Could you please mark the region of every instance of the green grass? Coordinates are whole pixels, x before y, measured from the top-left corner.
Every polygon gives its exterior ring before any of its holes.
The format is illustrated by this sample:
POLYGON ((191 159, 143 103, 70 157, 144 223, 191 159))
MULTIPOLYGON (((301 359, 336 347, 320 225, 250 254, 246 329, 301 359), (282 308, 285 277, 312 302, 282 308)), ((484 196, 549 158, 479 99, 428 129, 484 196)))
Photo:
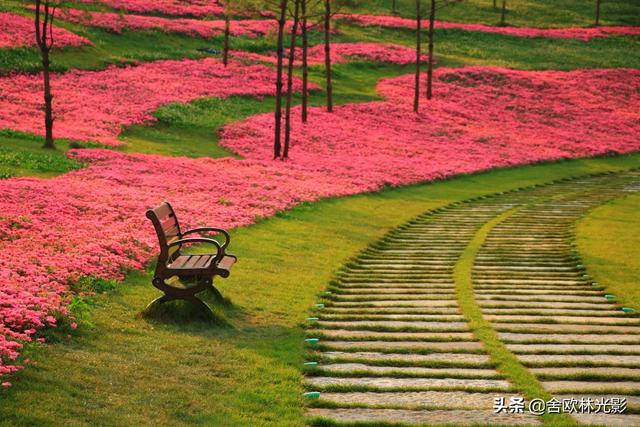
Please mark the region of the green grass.
MULTIPOLYGON (((507 0, 507 24, 516 26, 549 27, 590 26, 594 23, 595 15, 595 1, 585 0, 564 0, 560 2, 556 0, 507 0)), ((502 0, 498 0, 498 9, 493 9, 493 0, 464 0, 463 2, 445 7, 437 11, 436 17, 440 20, 498 25, 500 21, 500 9, 502 0)), ((601 11, 601 25, 640 25, 640 3, 633 0, 608 0, 602 2, 601 11)), ((391 0, 351 0, 351 6, 345 10, 360 13, 391 14, 391 0)), ((415 2, 411 0, 397 0, 398 14, 405 17, 415 17, 415 2)), ((428 11, 429 1, 423 6, 423 10, 428 11)))
POLYGON ((640 165, 640 155, 578 160, 470 175, 451 180, 304 205, 253 226, 234 230, 232 249, 241 258, 229 279, 218 281, 221 292, 232 300, 233 306, 218 305, 215 312, 225 321, 219 324, 145 319, 138 314, 159 293, 151 286, 149 273, 130 273, 124 284, 96 299, 96 307, 88 312, 73 340, 62 338, 57 343, 29 349, 26 355, 35 361, 13 379, 14 387, 0 393, 0 425, 56 425, 70 422, 75 425, 165 425, 188 424, 226 425, 303 425, 301 369, 305 351, 304 319, 309 315, 309 309, 343 263, 394 227, 429 209, 483 194, 546 182, 558 178, 640 165))
MULTIPOLYGON (((438 66, 457 67, 467 65, 493 65, 525 70, 543 70, 547 69, 568 70, 582 68, 618 68, 623 67, 640 68, 640 59, 630 57, 629 51, 640 52, 640 37, 621 37, 595 38, 588 42, 567 39, 547 38, 528 38, 478 32, 472 32, 454 29, 442 29, 435 32, 435 56, 438 66)), ((398 43, 415 48, 415 31, 410 29, 396 29, 377 27, 359 27, 341 24, 339 28, 345 34, 341 37, 360 41, 398 43)))
POLYGON ((34 176, 46 178, 81 168, 82 164, 67 157, 64 152, 69 148, 68 142, 59 141, 57 150, 42 149, 43 141, 39 138, 22 134, 16 134, 8 132, 0 132, 0 180, 14 176, 34 176))
POLYGON ((640 310, 640 243, 640 221, 638 221, 638 212, 640 208, 640 195, 631 195, 625 198, 615 200, 595 209, 579 222, 577 228, 578 248, 588 271, 598 283, 605 286, 608 293, 616 294, 619 303, 640 310))

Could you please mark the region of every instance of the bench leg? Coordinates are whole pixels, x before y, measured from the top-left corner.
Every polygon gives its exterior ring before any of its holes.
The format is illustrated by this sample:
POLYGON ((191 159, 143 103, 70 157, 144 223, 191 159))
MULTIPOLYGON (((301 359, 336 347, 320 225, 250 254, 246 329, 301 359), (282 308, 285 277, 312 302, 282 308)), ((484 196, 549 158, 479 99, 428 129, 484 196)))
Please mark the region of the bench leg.
POLYGON ((145 309, 145 311, 155 304, 163 304, 163 303, 177 299, 176 297, 171 296, 167 294, 165 294, 155 299, 149 303, 145 309))

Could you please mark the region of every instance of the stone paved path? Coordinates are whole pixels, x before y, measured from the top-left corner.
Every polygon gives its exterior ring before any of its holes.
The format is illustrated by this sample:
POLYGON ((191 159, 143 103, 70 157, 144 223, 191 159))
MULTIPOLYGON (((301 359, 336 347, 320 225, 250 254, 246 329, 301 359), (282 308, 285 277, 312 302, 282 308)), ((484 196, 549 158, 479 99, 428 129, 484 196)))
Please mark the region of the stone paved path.
MULTIPOLYGON (((460 303, 453 271, 462 253, 483 226, 503 214, 506 218, 494 225, 477 254, 472 273, 474 298, 485 320, 490 322, 502 342, 539 380, 546 389, 561 398, 600 398, 607 395, 627 397, 629 408, 640 409, 640 346, 640 317, 625 313, 595 284, 582 267, 573 244, 573 224, 591 208, 640 189, 640 171, 584 177, 475 199, 430 211, 388 234, 343 268, 309 322, 309 353, 306 386, 309 391, 320 391, 320 399, 308 401, 307 416, 339 422, 353 422, 415 424, 469 424, 538 425, 541 419, 529 414, 493 414, 494 397, 522 394, 498 371, 479 340, 473 335, 460 303)), ((576 417, 579 422, 609 425, 640 425, 640 415, 629 414, 617 416, 587 414, 576 417)))

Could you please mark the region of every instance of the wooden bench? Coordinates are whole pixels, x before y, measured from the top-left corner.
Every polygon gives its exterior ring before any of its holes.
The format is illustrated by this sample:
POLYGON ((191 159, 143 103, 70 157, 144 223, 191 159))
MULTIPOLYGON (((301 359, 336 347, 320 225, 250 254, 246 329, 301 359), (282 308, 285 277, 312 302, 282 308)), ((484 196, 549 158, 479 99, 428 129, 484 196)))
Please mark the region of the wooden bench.
POLYGON ((229 277, 231 268, 237 260, 235 256, 226 252, 230 239, 229 233, 224 229, 212 227, 203 227, 182 231, 177 217, 172 207, 167 201, 155 208, 147 210, 146 215, 152 222, 159 240, 160 252, 152 283, 155 287, 164 292, 164 295, 151 302, 149 305, 180 299, 186 300, 209 311, 209 307, 195 295, 206 289, 212 289, 218 299, 222 300, 222 296, 213 285, 213 276, 229 277), (183 250, 190 245, 204 243, 213 245, 216 253, 205 253, 191 254, 183 250), (226 238, 222 244, 211 238, 201 236, 207 233, 221 234, 226 238), (188 286, 183 283, 195 279, 195 284, 188 286), (188 237, 195 234, 200 237, 188 237))

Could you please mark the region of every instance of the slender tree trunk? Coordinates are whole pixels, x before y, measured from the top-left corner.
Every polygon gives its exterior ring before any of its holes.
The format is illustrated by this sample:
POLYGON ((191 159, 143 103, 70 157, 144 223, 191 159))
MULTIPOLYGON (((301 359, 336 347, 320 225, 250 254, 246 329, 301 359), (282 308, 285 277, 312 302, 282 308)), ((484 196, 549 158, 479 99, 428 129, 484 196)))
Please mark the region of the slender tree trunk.
POLYGON ((502 0, 502 5, 501 16, 500 25, 504 26, 505 24, 506 26, 506 0, 502 0))
POLYGON ((301 115, 303 123, 306 123, 308 118, 308 44, 307 23, 306 0, 301 0, 302 30, 302 111, 301 115))
POLYGON ((599 26, 600 22, 600 14, 601 4, 601 0, 596 0, 596 11, 595 22, 595 26, 599 26))
POLYGON ((436 0, 431 0, 430 16, 429 20, 428 43, 428 56, 427 79, 427 99, 430 100, 432 99, 432 89, 433 69, 434 57, 433 59, 434 45, 434 28, 435 22, 436 4, 436 0))
POLYGON ((281 157, 281 134, 282 102, 283 72, 283 49, 284 35, 286 20, 286 14, 287 0, 280 0, 280 15, 278 21, 277 54, 277 67, 276 90, 275 124, 274 147, 274 159, 281 157))
POLYGON ((225 26, 224 33, 223 56, 223 63, 225 67, 228 65, 229 46, 230 30, 230 16, 229 12, 225 12, 225 26))
POLYGON ((36 0, 35 8, 35 21, 34 19, 36 41, 40 51, 43 68, 43 77, 45 112, 45 137, 44 148, 51 149, 55 148, 53 136, 53 110, 52 102, 53 96, 51 92, 50 75, 50 59, 49 55, 54 42, 52 32, 55 7, 51 7, 49 1, 36 0), (44 15, 41 20, 42 11, 44 15))
POLYGON ((330 34, 331 28, 330 24, 331 16, 331 0, 325 0, 324 32, 325 54, 326 89, 327 97, 327 112, 333 112, 332 76, 330 42, 330 34))
POLYGON ((397 14, 397 2, 396 0, 392 0, 392 14, 397 14))
POLYGON ((53 115, 52 108, 53 110, 52 102, 53 96, 51 92, 50 75, 50 68, 49 51, 43 51, 42 54, 43 74, 44 84, 45 117, 45 139, 44 148, 54 149, 55 148, 53 136, 53 115))
POLYGON ((417 113, 419 109, 420 85, 421 59, 421 0, 416 0, 416 56, 415 88, 414 100, 414 104, 413 109, 417 113))
POLYGON ((497 0, 493 0, 493 8, 496 9, 497 9, 497 0))
POLYGON ((300 0, 294 0, 295 4, 294 18, 293 27, 291 33, 291 41, 288 61, 287 80, 287 92, 285 116, 285 134, 283 154, 284 159, 288 158, 289 147, 290 143, 291 125, 291 108, 293 92, 293 73, 295 56, 296 40, 299 22, 299 10, 300 0))

